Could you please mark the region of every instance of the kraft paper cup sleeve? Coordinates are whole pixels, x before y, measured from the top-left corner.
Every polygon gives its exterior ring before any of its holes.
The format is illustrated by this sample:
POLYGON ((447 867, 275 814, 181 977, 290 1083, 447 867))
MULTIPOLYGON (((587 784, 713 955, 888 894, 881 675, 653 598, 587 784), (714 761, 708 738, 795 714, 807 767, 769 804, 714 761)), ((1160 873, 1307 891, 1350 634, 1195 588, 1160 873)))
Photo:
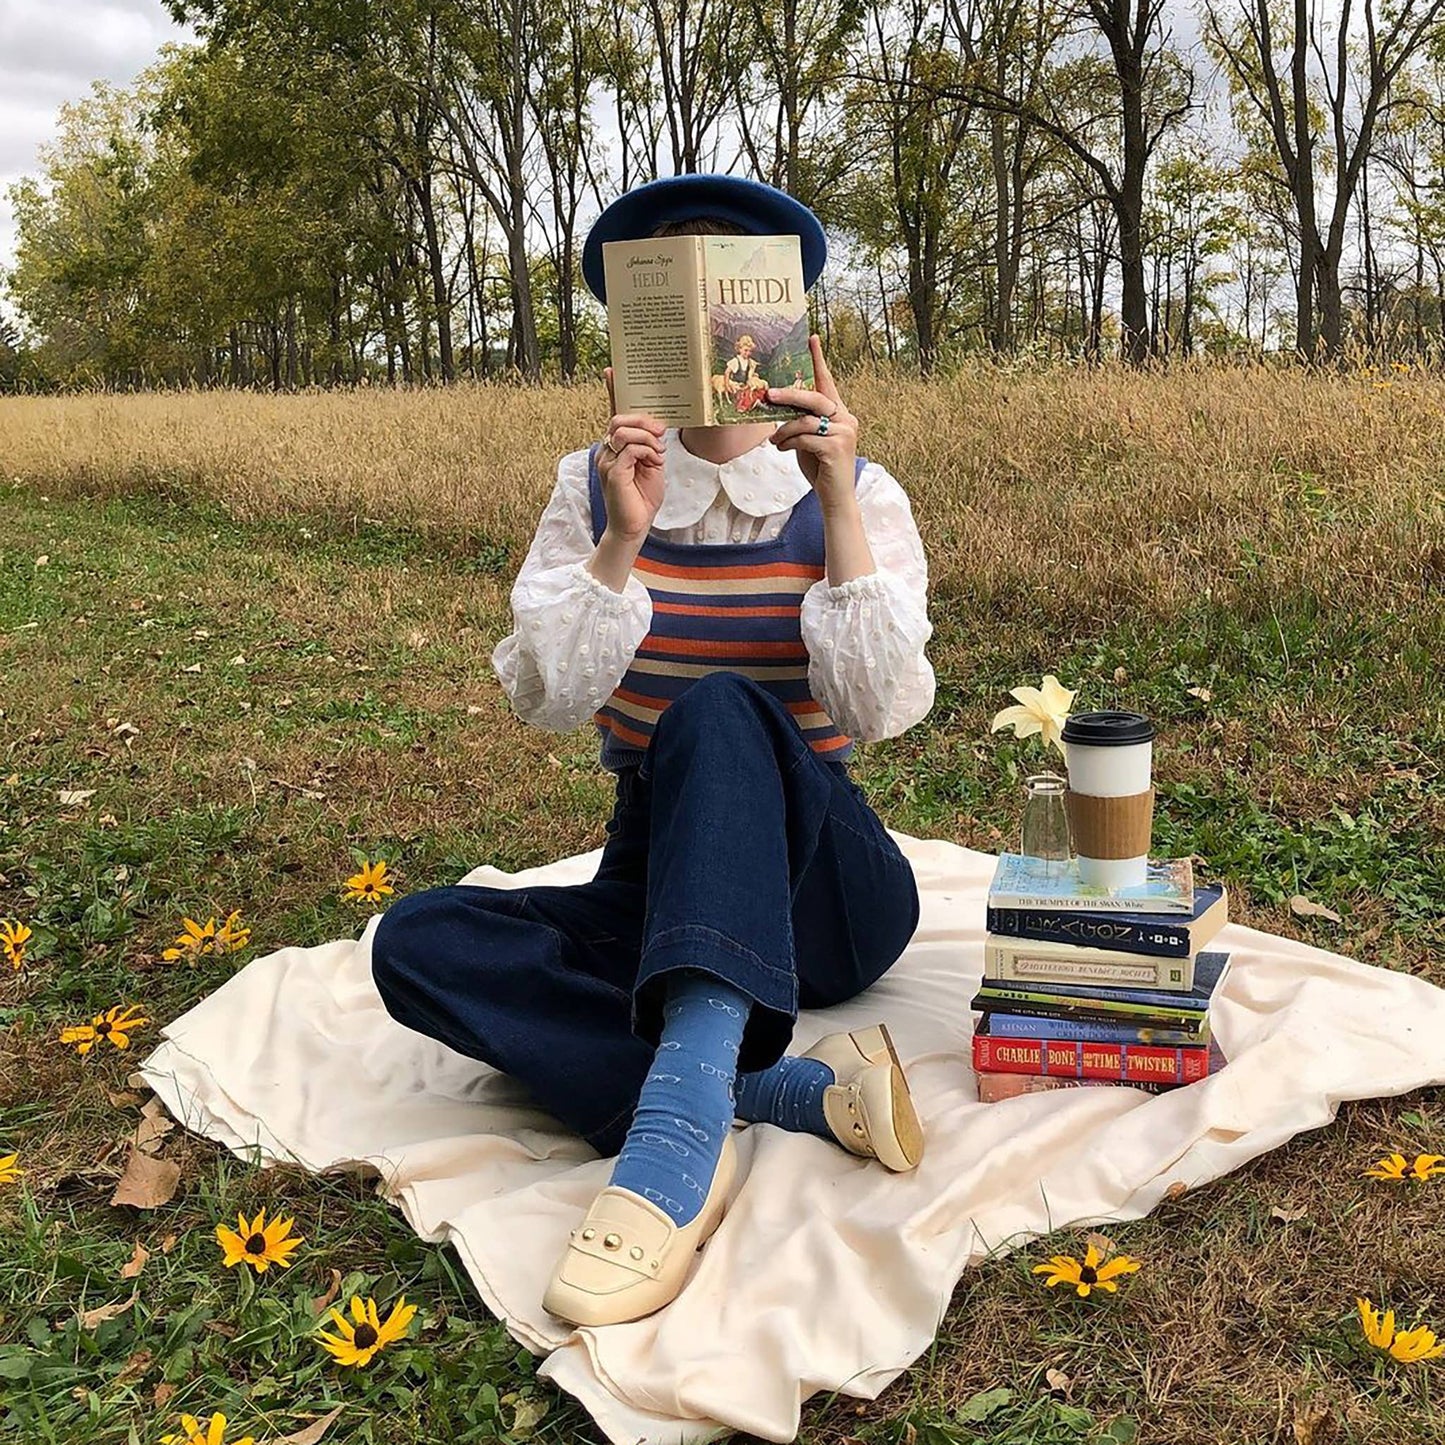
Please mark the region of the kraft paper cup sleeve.
POLYGON ((1153 787, 1144 792, 1122 797, 1096 797, 1071 791, 1066 791, 1065 802, 1075 852, 1087 858, 1102 859, 1127 859, 1147 856, 1151 842, 1154 801, 1153 787))

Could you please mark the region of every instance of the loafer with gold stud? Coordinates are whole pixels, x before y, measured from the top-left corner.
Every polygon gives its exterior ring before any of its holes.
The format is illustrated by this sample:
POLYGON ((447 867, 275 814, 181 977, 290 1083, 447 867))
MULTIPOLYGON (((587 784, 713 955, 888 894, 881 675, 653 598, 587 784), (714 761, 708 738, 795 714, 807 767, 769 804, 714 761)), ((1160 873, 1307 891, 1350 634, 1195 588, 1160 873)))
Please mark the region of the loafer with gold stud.
POLYGON ((916 1168, 924 1153, 923 1134, 906 1079, 887 1028, 882 1024, 861 1030, 825 1036, 803 1056, 822 1062, 834 1071, 836 1083, 825 1089, 823 1101, 824 1116, 835 1139, 852 1154, 878 1159, 889 1171, 906 1172, 916 1168))
POLYGON ((575 1325, 596 1326, 637 1320, 666 1306, 681 1292, 695 1254, 713 1234, 721 1221, 737 1168, 736 1148, 730 1133, 725 1137, 719 1162, 702 1209, 689 1225, 678 1227, 662 1209, 630 1190, 609 1186, 600 1192, 581 1224, 572 1231, 568 1247, 544 1294, 543 1305, 548 1312, 575 1325))

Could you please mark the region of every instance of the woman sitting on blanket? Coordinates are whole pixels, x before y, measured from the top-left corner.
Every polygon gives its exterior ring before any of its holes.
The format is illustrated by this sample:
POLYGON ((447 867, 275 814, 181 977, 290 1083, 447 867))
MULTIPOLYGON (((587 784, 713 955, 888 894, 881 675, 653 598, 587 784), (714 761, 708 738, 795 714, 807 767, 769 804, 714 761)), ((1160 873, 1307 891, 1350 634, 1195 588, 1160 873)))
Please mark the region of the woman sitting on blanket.
MULTIPOLYGON (((525 1082, 541 1105, 616 1161, 610 1180, 572 1236, 544 1297, 547 1310, 578 1325, 631 1321, 665 1306, 680 1291, 693 1255, 719 1224, 735 1177, 734 1119, 815 1135, 898 1172, 916 1167, 924 1142, 902 1069, 884 1026, 830 1035, 800 1058, 786 1055, 798 1010, 836 1006, 869 988, 899 958, 918 923, 919 899, 911 868, 847 770, 854 740, 898 736, 933 705, 925 560, 906 494, 880 465, 855 457, 859 422, 841 400, 815 336, 811 343, 818 390, 773 388, 769 399, 801 410, 794 421, 672 431, 648 415, 613 415, 604 442, 566 457, 511 595, 516 630, 496 647, 492 662, 516 710, 528 723, 558 731, 596 721, 603 765, 616 774, 616 801, 595 879, 577 886, 445 887, 402 898, 382 918, 373 942, 374 977, 396 1020, 525 1082)), ((806 285, 822 271, 826 240, 812 212, 779 190, 733 177, 691 175, 654 182, 619 198, 600 216, 584 247, 583 276, 603 298, 602 242, 667 233, 800 234, 806 285)))

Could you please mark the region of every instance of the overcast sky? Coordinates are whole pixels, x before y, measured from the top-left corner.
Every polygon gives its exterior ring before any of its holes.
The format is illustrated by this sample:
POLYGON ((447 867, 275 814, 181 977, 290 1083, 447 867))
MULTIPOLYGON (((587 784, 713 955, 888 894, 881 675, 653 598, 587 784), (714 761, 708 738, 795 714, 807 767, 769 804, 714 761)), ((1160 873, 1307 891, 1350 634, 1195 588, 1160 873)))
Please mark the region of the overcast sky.
POLYGON ((155 58, 164 42, 188 38, 183 30, 172 23, 160 0, 0 0, 0 269, 13 261, 14 227, 7 195, 9 186, 24 175, 37 172, 36 148, 53 137, 58 110, 64 102, 86 96, 94 79, 128 83, 155 58))

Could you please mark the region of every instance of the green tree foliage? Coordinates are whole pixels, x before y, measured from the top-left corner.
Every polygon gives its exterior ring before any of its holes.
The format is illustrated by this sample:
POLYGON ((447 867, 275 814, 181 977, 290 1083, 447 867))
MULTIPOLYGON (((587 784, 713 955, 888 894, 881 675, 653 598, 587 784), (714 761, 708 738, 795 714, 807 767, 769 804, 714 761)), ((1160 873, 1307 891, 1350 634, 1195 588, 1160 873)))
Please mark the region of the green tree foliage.
POLYGON ((61 113, 57 138, 11 195, 19 234, 14 269, 1 279, 19 332, 0 342, 0 386, 194 384, 293 387, 374 381, 443 383, 462 376, 594 374, 606 355, 605 320, 579 281, 580 248, 590 219, 619 190, 679 169, 738 170, 784 186, 816 209, 831 232, 833 262, 813 297, 814 320, 836 357, 934 370, 975 349, 1097 358, 1115 346, 1134 361, 1212 350, 1352 345, 1435 354, 1445 325, 1445 42, 1433 20, 1445 0, 1358 0, 1328 24, 1316 0, 1208 0, 1205 56, 1190 57, 1173 44, 1161 0, 823 0, 809 6, 740 6, 701 0, 165 0, 200 43, 168 51, 130 88, 102 86, 61 113), (1223 115, 1205 114, 1197 78, 1211 59, 1230 80, 1223 115))

